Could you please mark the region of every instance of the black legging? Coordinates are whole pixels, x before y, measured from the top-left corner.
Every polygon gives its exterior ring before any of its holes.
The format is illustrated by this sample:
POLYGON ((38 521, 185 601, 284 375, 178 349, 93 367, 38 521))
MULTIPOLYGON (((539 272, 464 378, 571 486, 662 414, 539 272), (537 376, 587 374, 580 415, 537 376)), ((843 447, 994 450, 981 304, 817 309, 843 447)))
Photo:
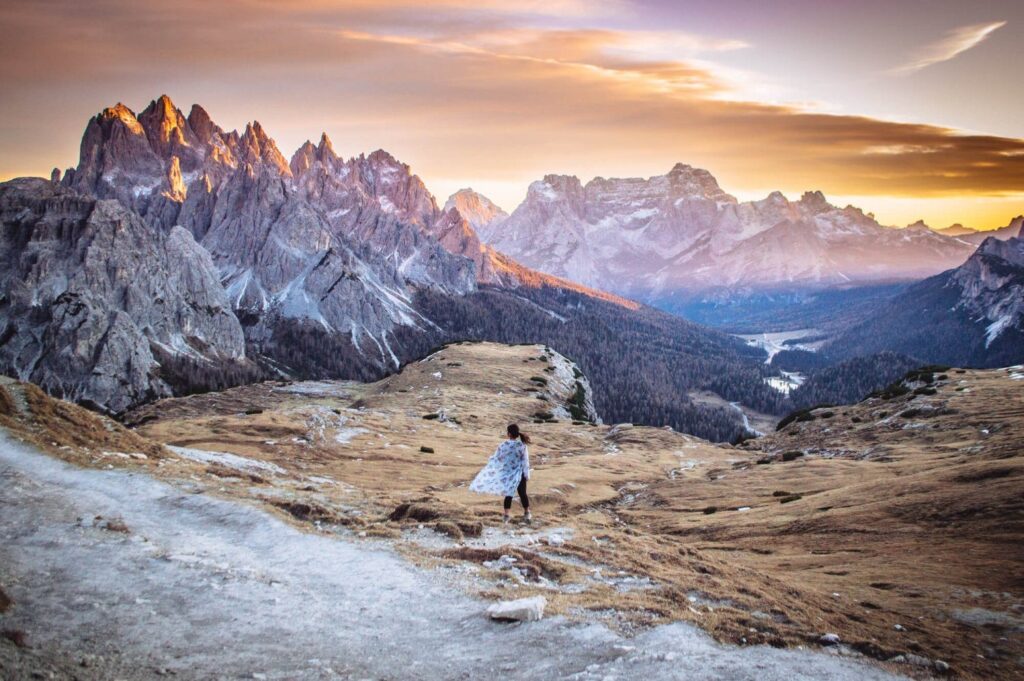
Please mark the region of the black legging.
MULTIPOLYGON (((521 477, 520 481, 517 488, 517 492, 525 511, 529 508, 529 499, 527 493, 527 480, 525 477, 521 477)), ((504 508, 506 511, 510 509, 512 504, 513 498, 512 496, 506 496, 504 499, 504 508)))

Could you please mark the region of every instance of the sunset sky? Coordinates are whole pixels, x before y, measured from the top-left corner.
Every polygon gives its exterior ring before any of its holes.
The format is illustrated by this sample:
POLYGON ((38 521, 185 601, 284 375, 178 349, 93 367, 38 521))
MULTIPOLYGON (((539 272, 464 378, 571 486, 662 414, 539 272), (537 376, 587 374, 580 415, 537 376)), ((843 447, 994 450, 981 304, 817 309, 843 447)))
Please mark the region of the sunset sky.
POLYGON ((440 200, 459 187, 472 186, 511 211, 524 196, 528 183, 548 173, 573 173, 581 178, 662 175, 677 161, 710 169, 725 189, 746 200, 779 188, 793 199, 807 189, 822 189, 833 203, 858 205, 888 224, 902 225, 922 217, 935 228, 958 222, 977 228, 997 228, 1024 211, 1024 94, 1022 85, 1024 2, 872 1, 715 2, 418 0, 286 1, 5 0, 0 7, 0 88, 0 178, 49 174, 51 167, 76 165, 81 134, 89 117, 120 100, 137 111, 164 92, 185 110, 198 101, 223 128, 240 128, 258 118, 288 157, 301 142, 326 131, 344 157, 383 148, 411 165, 440 200))

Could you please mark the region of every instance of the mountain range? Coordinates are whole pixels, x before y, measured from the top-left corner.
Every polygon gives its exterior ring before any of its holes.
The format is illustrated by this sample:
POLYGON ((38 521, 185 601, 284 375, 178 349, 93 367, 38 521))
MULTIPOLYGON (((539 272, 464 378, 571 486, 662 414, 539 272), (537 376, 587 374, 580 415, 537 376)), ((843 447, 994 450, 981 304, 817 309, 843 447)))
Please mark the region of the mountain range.
MULTIPOLYGON (((973 241, 934 232, 922 223, 899 229, 883 226, 870 214, 850 205, 842 208, 830 204, 820 191, 807 192, 796 202, 775 191, 760 201, 741 202, 723 190, 708 171, 679 163, 665 175, 647 178, 607 179, 598 177, 583 185, 575 176, 549 175, 531 184, 525 201, 508 217, 494 220, 479 227, 484 241, 530 267, 654 304, 663 304, 673 298, 717 291, 757 291, 863 285, 920 279, 962 264, 975 248, 973 241)), ((1005 229, 1005 238, 1020 230, 1020 218, 1005 229)))
POLYGON ((772 413, 784 409, 784 399, 762 383, 767 372, 756 352, 736 339, 611 294, 532 270, 481 242, 470 220, 494 222, 496 207, 463 192, 442 208, 411 169, 384 151, 342 159, 326 135, 304 144, 288 160, 257 121, 240 132, 221 129, 198 104, 186 115, 164 95, 137 114, 122 103, 101 111, 86 124, 77 166, 43 179, 16 179, 0 187, 3 228, 0 257, 7 264, 0 307, 0 365, 5 373, 41 384, 51 392, 114 414, 161 396, 218 388, 263 377, 377 379, 441 343, 465 338, 517 343, 547 343, 572 357, 593 377, 595 405, 609 419, 671 426, 726 440, 743 431, 734 413, 689 401, 687 393, 704 388, 772 413))
MULTIPOLYGON (((653 302, 691 287, 816 287, 925 276, 969 258, 974 245, 920 226, 901 230, 883 227, 856 207, 836 208, 815 191, 792 203, 776 192, 763 201, 739 203, 706 171, 679 164, 663 177, 581 183, 577 178, 551 175, 531 185, 527 199, 510 216, 469 188, 452 195, 442 208, 411 169, 383 150, 343 159, 325 133, 286 158, 258 121, 228 133, 196 104, 186 116, 164 95, 137 114, 122 104, 102 110, 85 127, 78 166, 43 178, 21 178, 0 185, 0 370, 112 415, 167 395, 223 388, 266 378, 380 378, 442 343, 463 339, 545 344, 573 358, 592 379, 595 406, 608 420, 665 425, 720 441, 744 433, 738 412, 724 404, 692 397, 704 392, 767 414, 782 414, 793 402, 765 382, 780 369, 764 363, 764 353, 735 338, 619 296, 653 302)), ((887 307, 861 305, 849 335, 830 340, 835 358, 892 350, 930 360, 924 342, 912 353, 893 338, 916 302, 936 297, 950 304, 928 319, 935 339, 972 338, 968 361, 981 365, 1014 355, 1021 322, 1017 256, 991 238, 960 268, 921 283, 887 307)))

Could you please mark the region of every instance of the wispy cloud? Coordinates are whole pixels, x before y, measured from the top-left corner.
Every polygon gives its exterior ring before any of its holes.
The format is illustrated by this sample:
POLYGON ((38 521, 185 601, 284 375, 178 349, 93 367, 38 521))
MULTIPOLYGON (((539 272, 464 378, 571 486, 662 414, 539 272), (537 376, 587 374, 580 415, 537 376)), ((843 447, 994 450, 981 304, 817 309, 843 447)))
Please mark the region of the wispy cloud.
POLYGON ((892 74, 903 75, 909 75, 932 65, 950 60, 981 43, 996 30, 1006 25, 1006 21, 996 22, 959 27, 949 32, 939 40, 923 47, 910 62, 892 70, 892 74))

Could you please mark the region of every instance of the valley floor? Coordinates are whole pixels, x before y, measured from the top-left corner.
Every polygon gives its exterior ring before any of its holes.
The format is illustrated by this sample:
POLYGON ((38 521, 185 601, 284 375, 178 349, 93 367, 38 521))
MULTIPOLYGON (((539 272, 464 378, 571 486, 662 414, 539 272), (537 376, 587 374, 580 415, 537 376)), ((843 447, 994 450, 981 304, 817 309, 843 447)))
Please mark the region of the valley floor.
POLYGON ((23 630, 29 649, 0 642, 0 671, 5 678, 147 679, 171 674, 176 678, 328 679, 333 678, 423 679, 532 678, 615 679, 891 679, 890 674, 832 655, 762 646, 739 648, 718 644, 690 624, 662 625, 628 640, 597 624, 572 624, 559 616, 524 625, 498 624, 484 618, 485 602, 460 593, 439 571, 419 570, 389 549, 301 531, 250 505, 191 493, 136 472, 81 469, 53 459, 4 434, 0 440, 0 581, 15 604, 1 621, 5 630, 23 630))

